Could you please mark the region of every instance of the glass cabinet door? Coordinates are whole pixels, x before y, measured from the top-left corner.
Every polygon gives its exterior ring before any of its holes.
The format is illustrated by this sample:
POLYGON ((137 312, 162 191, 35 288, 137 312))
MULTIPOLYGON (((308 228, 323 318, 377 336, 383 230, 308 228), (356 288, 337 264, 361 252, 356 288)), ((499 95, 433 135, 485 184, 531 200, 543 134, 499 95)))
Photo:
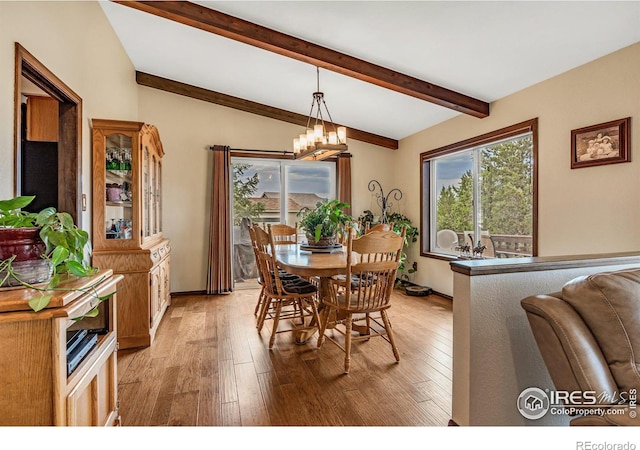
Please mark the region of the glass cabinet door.
POLYGON ((151 212, 151 201, 150 178, 150 172, 149 168, 150 164, 150 152, 148 147, 144 144, 142 159, 142 173, 143 207, 143 226, 142 224, 143 236, 146 238, 150 236, 151 232, 150 224, 151 212))
POLYGON ((105 138, 105 196, 105 221, 104 226, 106 239, 113 240, 131 240, 133 236, 132 230, 134 201, 133 197, 132 144, 132 138, 123 134, 108 134, 105 138))
POLYGON ((157 208, 156 209, 157 204, 156 204, 158 196, 157 189, 157 163, 156 156, 152 154, 151 163, 151 183, 150 181, 152 195, 150 203, 151 207, 151 212, 152 232, 154 235, 158 233, 157 208))
POLYGON ((162 163, 158 160, 157 183, 157 205, 156 207, 158 220, 158 230, 161 234, 163 232, 162 219, 162 163))

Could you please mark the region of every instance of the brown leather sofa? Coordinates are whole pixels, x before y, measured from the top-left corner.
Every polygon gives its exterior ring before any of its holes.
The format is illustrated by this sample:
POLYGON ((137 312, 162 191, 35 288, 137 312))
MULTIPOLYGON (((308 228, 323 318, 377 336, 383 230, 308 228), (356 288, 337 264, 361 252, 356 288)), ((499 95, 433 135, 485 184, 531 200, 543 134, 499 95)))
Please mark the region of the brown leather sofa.
POLYGON ((557 391, 578 392, 573 400, 564 404, 576 406, 579 413, 571 418, 570 425, 640 425, 640 418, 635 417, 640 411, 640 406, 635 406, 637 394, 640 389, 640 268, 595 274, 577 278, 564 285, 561 292, 545 295, 530 296, 520 301, 526 312, 533 334, 557 391), (597 412, 584 414, 590 410, 595 397, 598 406, 603 406, 597 412))

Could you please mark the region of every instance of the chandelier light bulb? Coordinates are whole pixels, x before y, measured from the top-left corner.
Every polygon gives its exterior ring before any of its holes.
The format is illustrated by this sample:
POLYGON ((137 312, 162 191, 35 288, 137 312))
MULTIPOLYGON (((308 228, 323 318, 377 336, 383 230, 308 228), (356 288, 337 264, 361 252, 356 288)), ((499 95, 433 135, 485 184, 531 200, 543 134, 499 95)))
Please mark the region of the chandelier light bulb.
POLYGON ((314 141, 317 142, 322 142, 324 137, 324 128, 322 124, 318 124, 314 126, 314 141))
POLYGON ((315 141, 315 134, 313 129, 307 129, 306 134, 307 147, 312 147, 315 141))
POLYGON ((337 134, 339 143, 344 144, 342 143, 346 143, 347 139, 346 127, 342 126, 337 128, 337 134))

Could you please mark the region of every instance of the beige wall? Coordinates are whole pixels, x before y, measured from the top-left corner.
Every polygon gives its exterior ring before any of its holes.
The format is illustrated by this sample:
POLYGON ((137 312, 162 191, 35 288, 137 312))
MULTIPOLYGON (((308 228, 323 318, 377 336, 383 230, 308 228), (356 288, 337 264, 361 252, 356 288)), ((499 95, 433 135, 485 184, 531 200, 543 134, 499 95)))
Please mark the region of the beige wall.
POLYGON ((82 135, 82 192, 88 196, 88 209, 83 215, 83 228, 90 231, 91 167, 91 150, 90 117, 137 120, 138 109, 137 90, 133 66, 97 2, 0 2, 0 198, 9 198, 13 196, 14 145, 13 141, 14 105, 14 42, 20 44, 83 99, 82 135))
MULTIPOLYGON (((538 247, 540 256, 588 254, 640 250, 640 161, 638 156, 640 142, 640 43, 631 46, 492 103, 490 117, 483 119, 460 116, 402 140, 395 166, 395 183, 410 195, 408 200, 414 221, 419 221, 419 153, 456 142, 532 118, 539 117, 539 176, 538 247), (631 116, 631 163, 576 169, 570 169, 570 130, 631 116)), ((415 281, 452 296, 452 276, 448 262, 419 256, 419 246, 415 244, 411 254, 419 260, 415 281)))
MULTIPOLYGON (((378 179, 386 192, 398 187, 405 194, 395 209, 419 224, 419 153, 535 117, 539 117, 539 254, 546 255, 596 253, 639 249, 640 245, 638 196, 640 181, 637 158, 640 129, 636 124, 640 100, 640 43, 495 102, 491 106, 491 117, 481 119, 461 116, 402 140, 399 150, 393 151, 354 141, 349 142, 353 158, 353 213, 357 216, 366 209, 379 210, 367 185, 372 178, 378 179), (628 116, 632 117, 632 163, 571 170, 569 151, 570 130, 628 116)), ((206 262, 206 226, 208 222, 209 162, 208 144, 225 144, 237 148, 290 148, 290 137, 300 131, 296 126, 137 86, 132 65, 98 4, 93 2, 0 2, 0 199, 13 195, 13 119, 14 41, 21 44, 83 98, 83 191, 90 199, 91 185, 90 117, 145 121, 158 126, 167 154, 165 164, 165 234, 172 239, 176 264, 172 279, 175 292, 204 289, 206 262)), ((420 246, 416 244, 410 249, 410 257, 418 262, 418 272, 412 280, 446 294, 452 295, 452 276, 447 262, 418 256, 420 246)), ((90 208, 83 216, 84 229, 90 229, 90 208)))
MULTIPOLYGON (((211 152, 207 150, 210 145, 226 145, 238 149, 292 149, 292 137, 300 133, 301 127, 201 101, 140 86, 139 90, 140 110, 140 119, 158 127, 166 154, 163 161, 164 235, 172 241, 172 292, 183 292, 203 290, 206 286, 206 279, 211 182, 211 152)), ((351 140, 348 147, 353 155, 352 164, 353 215, 357 215, 370 208, 370 193, 366 187, 371 178, 376 177, 385 188, 391 184, 393 176, 392 167, 395 151, 351 140)))

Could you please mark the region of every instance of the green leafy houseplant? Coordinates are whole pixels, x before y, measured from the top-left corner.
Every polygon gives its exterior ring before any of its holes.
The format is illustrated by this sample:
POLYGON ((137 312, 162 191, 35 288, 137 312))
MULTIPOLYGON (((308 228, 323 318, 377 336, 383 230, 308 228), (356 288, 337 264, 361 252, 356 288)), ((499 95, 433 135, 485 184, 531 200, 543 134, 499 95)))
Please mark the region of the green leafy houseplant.
POLYGON ((349 204, 335 200, 327 200, 316 204, 315 208, 304 207, 298 212, 297 216, 301 218, 299 224, 306 235, 310 245, 320 242, 324 238, 331 243, 335 243, 337 234, 353 223, 353 218, 348 214, 344 212, 344 208, 349 208, 349 204))
MULTIPOLYGON (((399 232, 404 225, 405 229, 405 241, 404 248, 407 249, 409 245, 416 242, 418 238, 418 228, 413 226, 410 220, 404 215, 397 213, 388 214, 388 221, 394 225, 394 231, 399 232)), ((398 270, 400 274, 400 281, 401 283, 409 280, 409 275, 417 271, 412 266, 409 268, 406 252, 402 251, 401 258, 398 270)))
MULTIPOLYGON (((35 285, 21 279, 22 275, 17 269, 16 254, 10 255, 0 254, 0 286, 4 286, 8 281, 36 291, 40 294, 29 301, 29 306, 35 311, 40 311, 48 305, 52 297, 51 291, 55 291, 60 283, 62 274, 70 274, 82 277, 94 275, 98 270, 85 261, 85 251, 90 252, 89 236, 87 232, 78 228, 74 223, 72 218, 68 213, 56 211, 53 207, 45 208, 37 214, 21 210, 33 201, 34 196, 20 196, 7 200, 0 200, 0 231, 24 228, 36 228, 43 245, 43 250, 40 256, 50 264, 51 275, 46 285, 35 285)), ((96 308, 84 316, 96 316, 98 310, 96 308)), ((98 297, 99 301, 110 297, 109 296, 98 297)))

